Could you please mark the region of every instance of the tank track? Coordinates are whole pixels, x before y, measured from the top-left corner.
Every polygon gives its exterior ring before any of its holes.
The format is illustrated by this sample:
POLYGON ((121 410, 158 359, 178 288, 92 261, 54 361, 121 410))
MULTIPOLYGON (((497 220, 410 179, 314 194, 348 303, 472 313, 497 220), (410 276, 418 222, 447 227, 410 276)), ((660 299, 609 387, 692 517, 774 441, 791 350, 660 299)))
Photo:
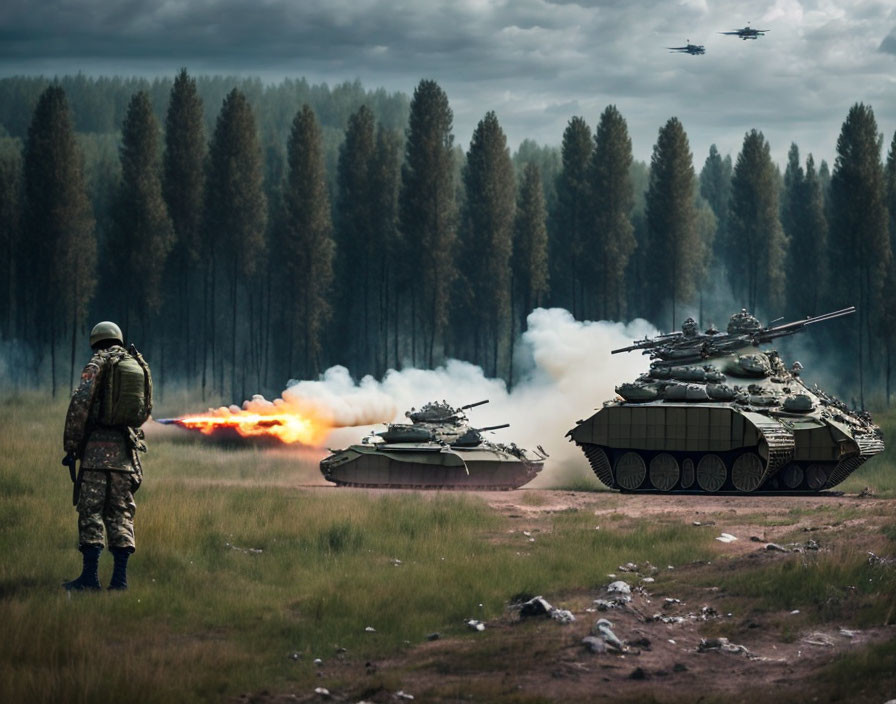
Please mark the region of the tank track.
POLYGON ((865 462, 873 456, 884 451, 884 442, 878 437, 872 436, 854 438, 859 448, 859 455, 840 461, 831 473, 824 487, 826 489, 836 485, 842 482, 865 462))
POLYGON ((446 484, 421 484, 417 485, 405 484, 399 485, 392 483, 368 483, 348 482, 332 480, 328 480, 341 487, 364 488, 390 489, 407 490, 438 490, 461 491, 509 491, 521 488, 522 485, 517 486, 495 485, 468 485, 446 484))

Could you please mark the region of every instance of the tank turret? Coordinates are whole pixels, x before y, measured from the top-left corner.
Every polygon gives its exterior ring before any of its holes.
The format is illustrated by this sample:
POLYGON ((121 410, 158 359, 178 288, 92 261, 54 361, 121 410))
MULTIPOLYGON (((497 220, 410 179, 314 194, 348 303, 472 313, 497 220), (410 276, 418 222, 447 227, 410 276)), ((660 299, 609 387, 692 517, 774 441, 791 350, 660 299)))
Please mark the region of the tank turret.
POLYGON ((840 401, 803 381, 799 361, 788 368, 776 350, 762 350, 763 344, 803 331, 810 325, 851 314, 856 308, 852 307, 784 324, 763 326, 746 309, 732 315, 724 333, 712 328, 701 333, 692 318, 685 321, 681 331, 643 339, 611 353, 640 350, 652 359, 649 370, 637 379, 615 387, 620 398, 606 402, 601 410, 569 431, 567 435, 583 449, 599 479, 609 486, 627 491, 668 492, 672 491, 745 493, 759 491, 816 492, 838 484, 870 457, 883 450, 882 435, 866 413, 853 412, 840 401))

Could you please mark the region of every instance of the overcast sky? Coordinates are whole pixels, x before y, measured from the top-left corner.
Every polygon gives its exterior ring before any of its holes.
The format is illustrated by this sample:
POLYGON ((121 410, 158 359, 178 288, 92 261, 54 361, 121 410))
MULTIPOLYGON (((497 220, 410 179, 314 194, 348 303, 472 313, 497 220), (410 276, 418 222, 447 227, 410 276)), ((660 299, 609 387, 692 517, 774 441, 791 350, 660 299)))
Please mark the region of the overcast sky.
POLYGON ((712 142, 735 159, 747 130, 759 128, 770 142, 774 159, 783 165, 790 142, 833 165, 837 135, 850 106, 858 101, 872 105, 887 149, 896 129, 896 0, 619 0, 129 0, 5 0, 0 6, 0 75, 70 73, 173 76, 182 65, 194 73, 238 73, 275 81, 287 76, 305 76, 309 81, 333 83, 360 78, 364 85, 411 93, 421 78, 435 78, 446 91, 455 115, 455 141, 466 149, 476 123, 489 110, 495 110, 513 148, 526 138, 558 146, 569 117, 582 114, 593 128, 606 104, 616 104, 628 122, 635 158, 648 161, 660 126, 673 115, 683 121, 699 170, 712 142), (749 24, 770 33, 754 42, 718 34, 749 24), (669 53, 666 48, 689 41, 705 45, 704 56, 669 53))

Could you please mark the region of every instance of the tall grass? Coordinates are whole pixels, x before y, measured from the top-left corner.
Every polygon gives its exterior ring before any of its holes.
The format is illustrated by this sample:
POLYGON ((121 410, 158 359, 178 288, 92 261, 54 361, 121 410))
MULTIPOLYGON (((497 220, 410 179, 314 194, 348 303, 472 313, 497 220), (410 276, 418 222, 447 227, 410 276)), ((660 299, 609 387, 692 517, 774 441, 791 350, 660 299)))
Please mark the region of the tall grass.
MULTIPOLYGON (((137 495, 137 551, 131 561, 128 592, 66 595, 59 583, 79 573, 76 522, 66 470, 59 464, 65 402, 19 394, 0 403, 0 551, 0 619, 5 637, 0 640, 0 700, 88 702, 131 699, 144 702, 205 701, 261 689, 306 690, 317 682, 313 658, 330 660, 341 647, 357 659, 381 657, 422 641, 428 632, 465 633, 464 618, 492 619, 502 613, 513 594, 556 593, 606 583, 606 574, 621 562, 652 560, 655 564, 680 563, 711 555, 711 536, 666 526, 594 531, 594 517, 577 512, 556 514, 531 543, 512 519, 502 517, 477 498, 458 493, 371 492, 302 487, 318 478, 317 456, 286 451, 226 449, 173 434, 151 433, 145 485, 137 495)), ((108 580, 112 562, 105 552, 100 565, 101 580, 108 580)))

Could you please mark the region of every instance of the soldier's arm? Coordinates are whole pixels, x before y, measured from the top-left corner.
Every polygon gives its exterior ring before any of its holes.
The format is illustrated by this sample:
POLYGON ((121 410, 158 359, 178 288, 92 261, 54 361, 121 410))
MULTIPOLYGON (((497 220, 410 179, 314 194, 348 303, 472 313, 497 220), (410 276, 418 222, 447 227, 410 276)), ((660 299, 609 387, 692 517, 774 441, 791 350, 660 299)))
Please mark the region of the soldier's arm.
POLYGON ((82 371, 80 384, 72 396, 66 416, 64 432, 64 450, 68 453, 77 454, 83 443, 89 419, 91 409, 96 397, 102 368, 102 358, 98 355, 94 355, 82 371))

